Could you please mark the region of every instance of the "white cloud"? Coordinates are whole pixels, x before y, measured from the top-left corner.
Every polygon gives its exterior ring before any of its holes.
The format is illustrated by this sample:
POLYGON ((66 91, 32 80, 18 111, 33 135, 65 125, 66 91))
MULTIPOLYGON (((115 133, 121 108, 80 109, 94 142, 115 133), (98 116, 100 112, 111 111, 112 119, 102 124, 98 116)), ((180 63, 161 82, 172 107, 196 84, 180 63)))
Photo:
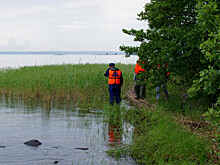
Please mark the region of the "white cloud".
POLYGON ((0 44, 0 50, 25 50, 29 45, 29 41, 27 40, 23 42, 20 42, 16 40, 13 36, 10 36, 7 42, 7 43, 0 44))
POLYGON ((87 26, 83 25, 55 25, 51 27, 58 28, 63 28, 66 29, 64 28, 72 29, 76 29, 89 28, 87 26))
POLYGON ((108 48, 112 50, 117 49, 122 44, 133 44, 132 38, 122 33, 122 28, 146 28, 146 23, 141 23, 136 20, 137 14, 142 11, 145 3, 149 1, 143 0, 74 0, 37 0, 33 1, 27 0, 8 0, 6 1, 0 0, 0 43, 2 43, 1 49, 21 49, 22 45, 27 49, 44 50, 42 49, 49 50, 49 49, 56 50, 78 50, 80 47, 80 50, 103 50, 108 48))
POLYGON ((93 4, 88 2, 89 1, 82 0, 80 1, 74 1, 63 3, 65 4, 61 6, 61 8, 66 9, 70 9, 83 8, 91 6, 93 6, 93 4))
POLYGON ((0 10, 0 18, 8 18, 6 19, 15 18, 23 18, 21 17, 25 15, 29 15, 41 13, 55 12, 57 10, 53 7, 39 6, 34 7, 36 6, 30 8, 20 7, 16 7, 8 9, 4 9, 4 8, 0 10))

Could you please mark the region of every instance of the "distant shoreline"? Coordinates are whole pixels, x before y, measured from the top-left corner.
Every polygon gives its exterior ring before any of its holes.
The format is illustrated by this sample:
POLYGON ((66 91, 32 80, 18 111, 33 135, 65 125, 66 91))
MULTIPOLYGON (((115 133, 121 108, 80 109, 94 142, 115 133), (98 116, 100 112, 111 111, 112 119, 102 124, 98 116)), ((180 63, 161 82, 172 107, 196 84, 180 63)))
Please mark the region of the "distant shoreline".
POLYGON ((84 55, 82 54, 101 55, 125 55, 125 53, 121 51, 0 51, 0 55, 7 54, 7 55, 14 54, 14 55, 17 54, 28 55, 32 54, 36 55, 39 54, 43 55, 41 54, 54 55, 69 55, 80 54, 84 55))

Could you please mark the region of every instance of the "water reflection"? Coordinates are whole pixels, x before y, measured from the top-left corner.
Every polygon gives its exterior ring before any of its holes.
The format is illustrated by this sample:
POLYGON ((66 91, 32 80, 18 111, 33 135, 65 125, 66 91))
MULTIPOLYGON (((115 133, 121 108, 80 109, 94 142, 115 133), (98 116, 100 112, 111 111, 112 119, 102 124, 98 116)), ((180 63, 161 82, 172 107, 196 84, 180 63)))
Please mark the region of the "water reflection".
POLYGON ((119 123, 115 125, 111 123, 107 123, 103 122, 103 114, 98 110, 94 110, 90 112, 88 110, 74 109, 71 103, 59 104, 53 101, 49 104, 37 102, 31 100, 25 101, 17 99, 13 99, 4 97, 0 97, 0 128, 1 132, 0 137, 0 146, 5 146, 0 148, 0 164, 9 165, 35 165, 53 164, 56 160, 60 164, 66 165, 77 164, 135 164, 130 158, 123 158, 117 161, 113 158, 106 155, 105 151, 108 150, 110 139, 106 138, 109 134, 107 133, 113 131, 112 142, 119 144, 120 143, 128 143, 125 134, 125 126, 119 119, 119 123), (32 139, 39 139, 43 144, 36 148, 26 146, 22 143, 32 139), (88 148, 88 150, 78 150, 74 148, 88 148))
POLYGON ((123 129, 122 125, 121 114, 118 108, 116 111, 117 112, 114 112, 109 115, 108 132, 109 137, 108 142, 109 140, 109 146, 112 147, 117 147, 122 145, 122 137, 123 129))
POLYGON ((109 125, 108 132, 109 138, 109 142, 110 146, 120 146, 121 144, 121 137, 122 139, 121 134, 120 128, 116 127, 113 125, 109 125))

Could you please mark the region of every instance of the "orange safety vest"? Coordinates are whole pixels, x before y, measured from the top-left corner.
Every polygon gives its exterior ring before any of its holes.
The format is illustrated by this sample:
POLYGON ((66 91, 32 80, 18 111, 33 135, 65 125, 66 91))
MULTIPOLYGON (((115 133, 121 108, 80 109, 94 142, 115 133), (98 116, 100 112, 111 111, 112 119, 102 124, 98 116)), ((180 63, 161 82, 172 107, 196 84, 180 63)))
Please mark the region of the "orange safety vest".
POLYGON ((121 83, 120 78, 121 80, 121 71, 119 70, 115 71, 113 70, 109 70, 109 76, 108 83, 109 85, 116 84, 120 84, 121 83))
MULTIPOLYGON (((140 64, 139 66, 139 63, 136 63, 135 70, 136 75, 137 74, 141 72, 140 71, 144 72, 146 70, 142 68, 140 64)), ((144 62, 143 61, 143 63, 144 63, 144 62)))

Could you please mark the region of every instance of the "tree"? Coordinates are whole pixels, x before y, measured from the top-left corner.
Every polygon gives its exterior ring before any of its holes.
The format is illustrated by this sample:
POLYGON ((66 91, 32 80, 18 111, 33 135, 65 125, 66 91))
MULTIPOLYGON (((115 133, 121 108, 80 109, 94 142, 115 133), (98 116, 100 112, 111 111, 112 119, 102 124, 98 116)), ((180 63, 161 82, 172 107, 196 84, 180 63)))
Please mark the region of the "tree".
POLYGON ((202 93, 208 96, 211 107, 206 114, 216 126, 217 124, 220 128, 220 69, 220 1, 216 0, 211 0, 207 1, 203 0, 200 0, 198 4, 198 21, 199 27, 203 32, 204 35, 200 48, 204 57, 201 61, 203 65, 208 66, 208 67, 200 71, 199 75, 200 75, 198 79, 194 80, 193 86, 190 88, 189 92, 193 95, 200 93, 202 93))
POLYGON ((198 28, 196 16, 197 16, 196 9, 197 1, 187 0, 182 1, 176 0, 152 0, 151 3, 145 4, 145 10, 138 14, 138 20, 143 21, 147 21, 150 27, 146 30, 133 30, 135 29, 127 30, 123 29, 123 33, 134 36, 134 41, 138 41, 141 42, 139 47, 135 47, 121 46, 120 49, 130 54, 135 51, 136 51, 139 57, 144 61, 148 61, 143 67, 148 71, 145 76, 152 85, 151 87, 154 87, 165 82, 164 76, 166 72, 166 68, 158 69, 157 68, 158 63, 164 65, 162 64, 168 63, 168 70, 171 74, 171 77, 180 77, 182 84, 187 84, 189 87, 193 82, 193 80, 198 79, 200 71, 208 67, 202 64, 200 59, 205 60, 203 55, 201 53, 199 46, 203 37, 203 33, 198 28))
POLYGON ((127 30, 123 29, 124 33, 134 36, 134 41, 141 42, 139 47, 122 46, 119 48, 129 54, 136 52, 142 61, 146 61, 143 66, 146 70, 145 74, 149 88, 149 83, 154 87, 166 83, 166 78, 162 75, 166 75, 167 69, 171 74, 170 78, 174 78, 176 77, 181 80, 182 83, 188 87, 188 91, 191 96, 203 96, 207 97, 210 105, 210 109, 206 114, 215 124, 219 126, 220 116, 220 0, 182 0, 151 0, 151 3, 145 4, 145 10, 138 14, 138 20, 148 22, 149 26, 148 30, 134 30, 136 29, 127 30), (163 64, 168 63, 168 68, 164 67, 160 69, 157 68, 158 63, 163 65, 163 64))

